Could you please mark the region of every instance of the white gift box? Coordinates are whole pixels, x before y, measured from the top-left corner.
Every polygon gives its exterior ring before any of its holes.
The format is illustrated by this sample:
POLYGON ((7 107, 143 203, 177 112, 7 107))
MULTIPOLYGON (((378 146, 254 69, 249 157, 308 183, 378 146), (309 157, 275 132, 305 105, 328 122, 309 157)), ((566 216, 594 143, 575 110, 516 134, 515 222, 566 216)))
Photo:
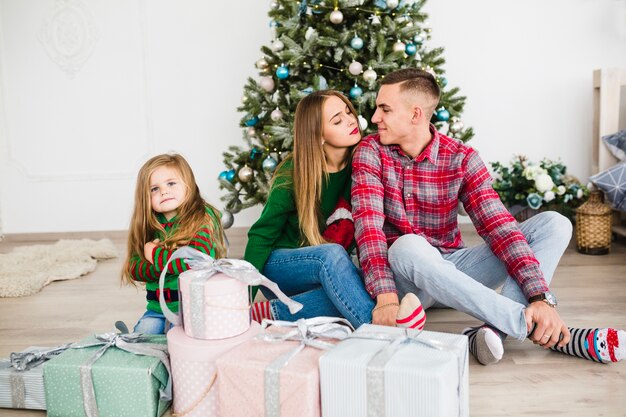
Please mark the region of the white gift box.
POLYGON ((406 329, 366 324, 362 326, 349 338, 343 341, 320 358, 320 374, 323 417, 420 417, 469 417, 468 360, 468 340, 464 335, 406 329))
MULTIPOLYGON (((0 407, 5 408, 19 408, 45 410, 46 404, 43 377, 43 363, 26 371, 18 371, 11 366, 11 362, 9 358, 4 358, 0 360, 0 407)), ((29 347, 23 351, 36 351, 51 348, 37 347, 29 347)))

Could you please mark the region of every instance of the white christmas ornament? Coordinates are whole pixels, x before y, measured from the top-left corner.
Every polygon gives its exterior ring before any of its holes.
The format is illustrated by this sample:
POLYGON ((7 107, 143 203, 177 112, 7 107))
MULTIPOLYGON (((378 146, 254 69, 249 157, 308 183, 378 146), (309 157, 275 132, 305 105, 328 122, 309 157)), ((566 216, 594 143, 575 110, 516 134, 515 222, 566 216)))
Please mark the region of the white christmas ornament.
POLYGON ((256 133, 256 131, 254 127, 248 127, 247 129, 247 133, 248 137, 251 137, 255 135, 256 133))
POLYGON ((310 27, 308 27, 305 33, 305 40, 309 40, 316 32, 316 31, 314 28, 310 27))
POLYGON ((261 88, 268 92, 272 92, 273 91, 275 87, 275 83, 272 77, 264 76, 265 77, 260 77, 258 84, 262 87, 261 88))
POLYGON ((249 182, 252 178, 254 174, 253 175, 253 171, 249 166, 245 166, 240 169, 238 173, 238 177, 240 181, 245 183, 249 182))
POLYGON ((377 78, 377 74, 374 70, 370 69, 368 69, 363 73, 363 77, 366 82, 370 83, 376 80, 377 78))
POLYGON ((366 119, 361 115, 358 116, 358 121, 361 131, 363 131, 367 129, 368 125, 368 123, 366 119))
POLYGON ((389 9, 394 9, 398 6, 399 2, 398 0, 386 0, 386 4, 389 9))
POLYGON ((371 25, 380 25, 381 23, 380 17, 378 15, 372 14, 369 19, 371 20, 371 25))
POLYGON ((278 9, 279 5, 276 1, 272 0, 270 3, 270 9, 274 10, 278 9))
POLYGON ((244 96, 241 97, 241 101, 242 103, 246 103, 248 99, 248 97, 244 95, 244 96))
POLYGON ((278 121, 282 119, 283 118, 283 114, 282 112, 278 107, 271 112, 270 117, 273 121, 278 121))
POLYGON ((406 47, 406 46, 403 42, 399 41, 397 41, 393 46, 393 51, 396 52, 404 52, 406 47))
POLYGON ((357 61, 353 61, 349 66, 348 71, 353 75, 359 75, 362 71, 362 65, 361 63, 357 61))
POLYGON ((283 42, 278 39, 277 39, 272 42, 271 47, 272 51, 277 52, 279 52, 283 50, 284 46, 283 42))
POLYGON ((339 10, 333 10, 333 12, 331 12, 329 17, 330 21, 334 24, 339 24, 343 22, 343 13, 339 10))

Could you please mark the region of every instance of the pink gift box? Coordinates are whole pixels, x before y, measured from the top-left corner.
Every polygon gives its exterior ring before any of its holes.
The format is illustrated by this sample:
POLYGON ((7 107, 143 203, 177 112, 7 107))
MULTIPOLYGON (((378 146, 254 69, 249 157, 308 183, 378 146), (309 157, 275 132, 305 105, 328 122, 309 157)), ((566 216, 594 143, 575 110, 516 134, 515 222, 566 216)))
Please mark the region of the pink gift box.
MULTIPOLYGON (((253 339, 242 344, 220 357, 217 361, 219 393, 219 415, 231 417, 265 417, 265 369, 276 359, 294 350, 301 343, 293 341, 269 342, 253 339)), ((279 375, 279 399, 281 416, 320 417, 320 395, 318 361, 326 351, 310 347, 306 347, 289 360, 288 364, 281 369, 279 375)))
POLYGON ((239 335, 247 331, 250 326, 250 309, 248 299, 248 285, 221 273, 217 273, 201 284, 192 283, 193 279, 205 273, 201 270, 188 270, 179 275, 179 287, 182 299, 182 311, 184 332, 189 336, 194 338, 211 340, 228 338, 239 335))
POLYGON ((254 321, 248 330, 242 334, 231 338, 219 340, 200 340, 188 337, 180 326, 176 326, 167 333, 167 341, 171 364, 173 383, 173 412, 188 417, 210 417, 219 416, 218 407, 218 389, 215 377, 217 370, 215 363, 216 359, 233 348, 250 339, 260 332, 261 326, 254 321))

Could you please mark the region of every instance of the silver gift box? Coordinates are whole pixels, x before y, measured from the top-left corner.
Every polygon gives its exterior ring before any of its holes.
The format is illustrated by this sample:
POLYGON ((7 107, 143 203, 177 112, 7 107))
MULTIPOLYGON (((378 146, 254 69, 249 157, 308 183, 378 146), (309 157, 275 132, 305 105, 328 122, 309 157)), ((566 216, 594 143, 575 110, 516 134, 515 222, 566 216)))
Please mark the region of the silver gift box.
MULTIPOLYGON (((0 407, 5 408, 19 408, 45 410, 46 406, 43 376, 43 363, 33 368, 26 371, 18 371, 12 367, 9 358, 2 358, 0 361, 0 407)), ((34 347, 28 347, 25 351, 41 350, 50 348, 34 347)))

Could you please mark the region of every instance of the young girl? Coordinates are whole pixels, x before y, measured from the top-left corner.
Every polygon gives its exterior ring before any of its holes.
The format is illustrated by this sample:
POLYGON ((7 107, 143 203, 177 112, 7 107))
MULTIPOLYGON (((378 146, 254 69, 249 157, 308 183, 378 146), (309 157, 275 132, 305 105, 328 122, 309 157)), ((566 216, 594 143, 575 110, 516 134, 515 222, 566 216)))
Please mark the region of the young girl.
MULTIPOLYGON (((145 283, 147 294, 147 312, 138 320, 133 332, 151 334, 161 334, 166 332, 169 327, 159 305, 159 277, 170 256, 180 246, 190 246, 215 258, 223 257, 225 253, 222 228, 217 210, 206 202, 201 196, 192 171, 186 160, 178 154, 162 154, 152 158, 143 165, 138 174, 135 195, 135 204, 129 232, 127 255, 122 275, 123 281, 134 285, 138 282, 145 283)), ((168 307, 174 312, 178 312, 178 275, 189 268, 180 258, 169 265, 163 292, 168 307)))
POLYGON ((283 320, 293 320, 318 316, 344 316, 355 328, 371 321, 374 302, 366 290, 359 271, 352 262, 348 252, 355 247, 350 202, 351 174, 351 155, 361 136, 356 113, 350 101, 339 92, 330 90, 315 92, 303 98, 297 106, 294 118, 294 140, 293 153, 277 168, 266 204, 260 217, 247 234, 249 238, 244 257, 292 298, 305 306, 296 314, 291 314, 283 303, 275 299, 272 293, 263 289, 263 293, 270 301, 255 303, 252 308, 253 319, 260 321, 264 318, 283 320))

